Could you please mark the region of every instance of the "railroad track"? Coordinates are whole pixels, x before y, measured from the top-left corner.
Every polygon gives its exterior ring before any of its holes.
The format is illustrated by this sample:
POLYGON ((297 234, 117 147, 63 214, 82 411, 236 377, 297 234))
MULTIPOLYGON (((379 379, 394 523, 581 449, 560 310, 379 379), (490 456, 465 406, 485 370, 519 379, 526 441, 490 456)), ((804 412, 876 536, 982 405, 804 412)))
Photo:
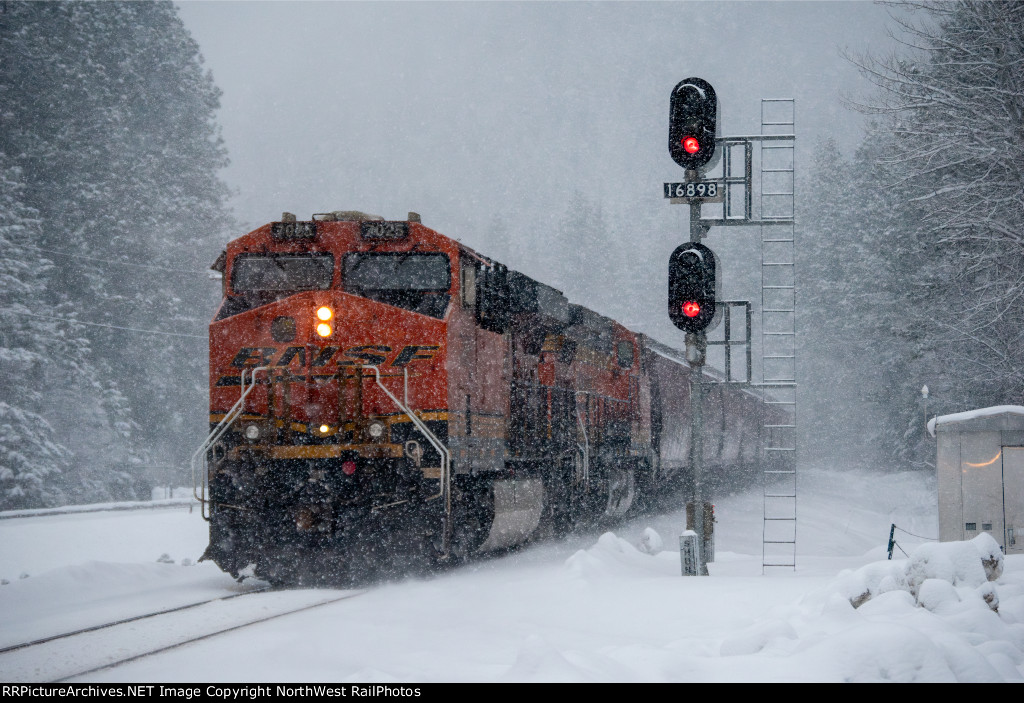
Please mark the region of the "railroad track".
POLYGON ((23 682, 59 682, 107 669, 252 625, 337 602, 360 595, 364 591, 289 591, 266 588, 208 600, 137 616, 5 647, 0 650, 0 680, 23 682), (260 614, 254 618, 254 609, 260 614))

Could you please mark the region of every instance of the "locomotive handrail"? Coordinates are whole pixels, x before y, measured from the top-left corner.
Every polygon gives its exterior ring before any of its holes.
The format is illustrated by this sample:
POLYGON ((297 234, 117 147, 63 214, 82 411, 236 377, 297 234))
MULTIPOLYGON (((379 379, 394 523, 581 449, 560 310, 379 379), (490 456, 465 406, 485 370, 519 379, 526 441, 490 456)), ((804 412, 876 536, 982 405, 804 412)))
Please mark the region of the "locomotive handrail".
POLYGON ((242 391, 239 398, 210 433, 206 439, 194 453, 190 460, 193 484, 193 495, 200 503, 200 512, 204 519, 209 520, 210 516, 207 512, 207 502, 206 498, 209 476, 204 464, 201 481, 197 486, 196 475, 197 459, 202 456, 205 463, 205 455, 209 450, 225 433, 233 421, 243 412, 245 398, 256 386, 256 373, 270 369, 270 365, 251 368, 251 383, 246 388, 245 377, 247 369, 243 369, 240 376, 240 384, 242 391))
POLYGON ((413 410, 407 405, 407 375, 405 387, 406 402, 404 403, 400 400, 382 383, 379 369, 376 365, 365 364, 374 371, 376 383, 398 408, 410 418, 410 420, 440 454, 442 463, 438 494, 428 497, 427 500, 433 500, 443 496, 445 500, 445 526, 443 538, 443 552, 447 555, 450 529, 451 509, 450 472, 450 452, 440 440, 427 426, 424 421, 414 414, 413 410))
POLYGON ((579 408, 579 396, 583 395, 584 399, 589 403, 586 392, 576 392, 574 400, 576 405, 576 415, 582 432, 584 443, 581 447, 578 443, 577 446, 582 451, 583 476, 584 491, 589 491, 589 441, 585 424, 579 408))

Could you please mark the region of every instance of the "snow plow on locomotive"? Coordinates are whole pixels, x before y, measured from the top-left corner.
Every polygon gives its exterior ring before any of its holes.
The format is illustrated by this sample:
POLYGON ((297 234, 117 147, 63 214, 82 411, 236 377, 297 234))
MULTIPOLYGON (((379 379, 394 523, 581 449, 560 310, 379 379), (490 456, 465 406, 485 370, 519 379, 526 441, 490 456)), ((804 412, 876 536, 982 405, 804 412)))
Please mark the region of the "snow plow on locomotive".
MULTIPOLYGON (((498 263, 422 225, 413 212, 406 221, 389 221, 355 212, 335 212, 299 221, 289 214, 231 242, 214 267, 224 276, 223 301, 210 327, 210 436, 192 459, 197 492, 210 525, 210 543, 204 555, 235 576, 252 574, 275 583, 337 583, 375 573, 395 573, 519 545, 539 535, 563 533, 578 524, 619 517, 685 478, 689 455, 689 368, 674 351, 568 300, 558 291, 498 263)), ((710 476, 750 472, 757 462, 760 402, 753 394, 719 384, 707 403, 705 458, 710 476)))

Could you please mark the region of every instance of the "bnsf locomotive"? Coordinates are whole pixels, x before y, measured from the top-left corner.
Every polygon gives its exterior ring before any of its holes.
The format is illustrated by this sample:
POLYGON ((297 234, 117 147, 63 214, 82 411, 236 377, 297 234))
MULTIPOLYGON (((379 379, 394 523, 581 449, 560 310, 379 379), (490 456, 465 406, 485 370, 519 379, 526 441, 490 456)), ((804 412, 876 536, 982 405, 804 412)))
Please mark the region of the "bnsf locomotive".
MULTIPOLYGON (((423 225, 414 212, 404 221, 389 221, 355 212, 334 212, 299 221, 290 213, 231 242, 213 267, 223 274, 223 300, 210 327, 210 437, 194 457, 198 493, 210 524, 210 544, 204 555, 235 576, 252 574, 274 583, 342 582, 366 573, 391 573, 518 545, 538 535, 564 532, 579 523, 618 517, 684 478, 689 458, 689 368, 675 352, 584 307, 570 303, 559 291, 514 271, 423 225)), ((705 461, 711 477, 747 472, 758 461, 758 398, 718 383, 705 401, 705 461)))

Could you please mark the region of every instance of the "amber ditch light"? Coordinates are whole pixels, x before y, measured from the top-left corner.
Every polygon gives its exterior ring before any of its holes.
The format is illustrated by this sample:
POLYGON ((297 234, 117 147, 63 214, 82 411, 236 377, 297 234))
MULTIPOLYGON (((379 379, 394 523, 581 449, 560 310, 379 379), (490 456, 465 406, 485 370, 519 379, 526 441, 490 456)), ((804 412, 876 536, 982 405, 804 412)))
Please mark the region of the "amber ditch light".
POLYGON ((317 334, 321 337, 325 338, 330 336, 333 330, 330 324, 327 324, 327 321, 331 320, 333 316, 333 310, 327 306, 320 306, 315 313, 316 317, 321 321, 315 328, 317 334))

